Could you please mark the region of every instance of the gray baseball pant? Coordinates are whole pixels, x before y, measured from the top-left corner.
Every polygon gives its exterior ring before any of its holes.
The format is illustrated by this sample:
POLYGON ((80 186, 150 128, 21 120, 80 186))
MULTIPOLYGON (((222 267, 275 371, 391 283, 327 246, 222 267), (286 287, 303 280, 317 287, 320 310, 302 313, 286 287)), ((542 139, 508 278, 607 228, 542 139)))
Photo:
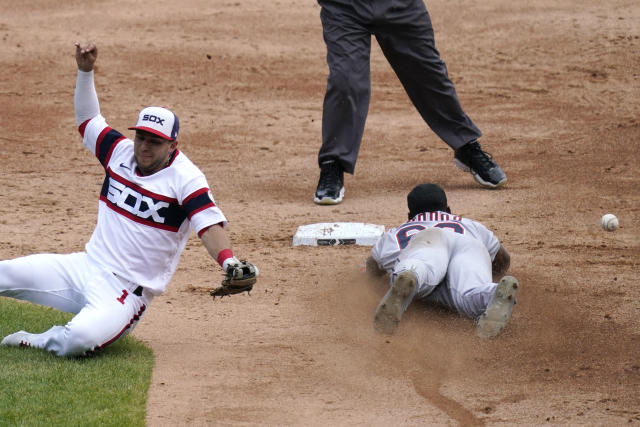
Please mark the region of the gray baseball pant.
POLYGON ((446 66, 435 47, 434 33, 428 12, 422 0, 319 0, 324 39, 327 47, 327 59, 329 74, 323 107, 322 130, 322 143, 318 157, 319 164, 329 159, 338 160, 347 173, 353 174, 368 112, 371 88, 370 79, 370 60, 371 34, 375 35, 383 53, 395 72, 415 107, 429 127, 454 150, 480 137, 481 132, 462 109, 453 84, 449 78, 446 66))

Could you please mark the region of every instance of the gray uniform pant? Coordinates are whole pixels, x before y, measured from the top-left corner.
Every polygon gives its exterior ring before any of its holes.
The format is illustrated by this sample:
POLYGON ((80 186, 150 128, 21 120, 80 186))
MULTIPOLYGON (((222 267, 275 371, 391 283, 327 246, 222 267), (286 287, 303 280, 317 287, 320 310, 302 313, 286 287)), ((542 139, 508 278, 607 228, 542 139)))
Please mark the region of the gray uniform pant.
POLYGON ((423 0, 319 0, 324 39, 327 47, 327 59, 329 74, 323 107, 322 130, 322 144, 318 157, 319 163, 331 159, 338 160, 346 172, 353 174, 363 133, 370 100, 370 58, 371 34, 374 34, 386 58, 392 67, 417 110, 431 129, 454 150, 480 137, 481 132, 462 109, 453 84, 449 78, 446 67, 435 47, 433 28, 423 0))
MULTIPOLYGON (((419 232, 412 237, 407 247, 401 252, 390 276, 392 284, 398 275, 408 270, 414 271, 417 278, 417 284, 412 297, 434 302, 455 310, 467 317, 476 318, 485 311, 497 287, 492 281, 492 263, 486 247, 477 239, 436 227, 432 227, 419 232)), ((412 299, 407 298, 404 305, 405 311, 412 299)))

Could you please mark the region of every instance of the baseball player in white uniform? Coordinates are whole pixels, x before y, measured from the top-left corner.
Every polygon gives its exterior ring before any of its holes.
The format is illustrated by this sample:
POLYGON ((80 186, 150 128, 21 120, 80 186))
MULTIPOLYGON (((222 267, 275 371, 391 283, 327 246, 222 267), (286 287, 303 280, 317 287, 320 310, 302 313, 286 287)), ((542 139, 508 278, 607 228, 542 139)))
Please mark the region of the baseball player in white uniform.
POLYGON ((467 317, 478 319, 477 335, 487 338, 494 337, 506 326, 516 299, 519 284, 514 277, 504 276, 510 264, 510 256, 494 234, 479 222, 452 214, 448 205, 445 192, 437 185, 428 183, 416 186, 407 196, 409 212, 408 222, 385 232, 373 247, 371 256, 367 261, 367 271, 380 275, 386 272, 390 275, 390 288, 376 309, 374 324, 376 331, 389 335, 395 332, 402 316, 413 299, 417 298, 436 302, 454 310, 467 317), (503 277, 497 284, 493 282, 493 277, 503 277))
POLYGON ((136 137, 132 141, 109 126, 101 114, 94 82, 94 66, 97 56, 97 47, 91 44, 83 47, 76 43, 77 78, 75 92, 75 115, 84 146, 93 154, 105 169, 105 177, 99 197, 97 225, 83 252, 68 254, 38 254, 0 262, 0 296, 10 297, 52 307, 75 315, 66 325, 53 327, 42 333, 17 332, 4 338, 1 345, 37 347, 62 356, 86 355, 104 347, 132 331, 155 296, 165 292, 192 229, 197 233, 209 253, 225 271, 238 261, 231 249, 230 241, 224 229, 228 221, 215 202, 205 176, 177 147, 179 120, 170 110, 160 107, 149 107, 142 110, 134 127, 136 137))

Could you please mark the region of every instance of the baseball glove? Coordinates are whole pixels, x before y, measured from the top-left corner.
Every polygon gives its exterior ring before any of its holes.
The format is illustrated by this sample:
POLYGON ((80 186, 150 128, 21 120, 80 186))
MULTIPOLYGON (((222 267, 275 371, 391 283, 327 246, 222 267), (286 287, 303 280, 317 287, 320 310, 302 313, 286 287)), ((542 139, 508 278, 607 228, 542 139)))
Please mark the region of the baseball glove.
POLYGON ((239 263, 233 264, 228 267, 220 287, 216 288, 209 293, 214 299, 218 296, 220 297, 237 294, 245 292, 250 293, 257 280, 258 272, 257 267, 246 261, 240 261, 239 263))

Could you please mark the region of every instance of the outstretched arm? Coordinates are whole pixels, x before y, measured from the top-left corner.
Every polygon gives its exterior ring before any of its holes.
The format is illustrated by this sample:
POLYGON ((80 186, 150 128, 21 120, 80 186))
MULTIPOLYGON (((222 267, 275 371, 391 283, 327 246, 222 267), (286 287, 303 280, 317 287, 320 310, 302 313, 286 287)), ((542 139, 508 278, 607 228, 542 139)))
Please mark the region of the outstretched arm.
POLYGON ((94 44, 89 44, 85 47, 81 47, 79 43, 75 42, 76 52, 76 60, 78 68, 78 72, 74 98, 76 121, 77 125, 80 126, 87 121, 100 114, 99 102, 95 88, 93 76, 93 70, 95 62, 97 58, 97 48, 94 44))
POLYGON ((237 262, 237 259, 233 255, 231 251, 231 245, 230 240, 225 230, 220 224, 215 224, 217 225, 210 226, 200 237, 204 245, 211 257, 221 265, 225 271, 229 262, 237 262))
POLYGON ((510 256, 506 249, 501 245, 492 263, 492 267, 493 279, 495 281, 499 280, 505 275, 509 268, 510 264, 510 256))
POLYGON ((259 273, 258 268, 252 264, 246 261, 238 261, 230 249, 230 240, 220 223, 208 228, 200 237, 209 254, 220 264, 225 274, 220 286, 212 290, 210 293, 213 297, 231 295, 246 292, 250 292, 253 288, 259 273))

